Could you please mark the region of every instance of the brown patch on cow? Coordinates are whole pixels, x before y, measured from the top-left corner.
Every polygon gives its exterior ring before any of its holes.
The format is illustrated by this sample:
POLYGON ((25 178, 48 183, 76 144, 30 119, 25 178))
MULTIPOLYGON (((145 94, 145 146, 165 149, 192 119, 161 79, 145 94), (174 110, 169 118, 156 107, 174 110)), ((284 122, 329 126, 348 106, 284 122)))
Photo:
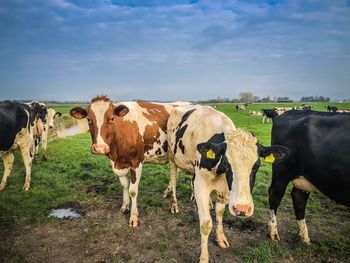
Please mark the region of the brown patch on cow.
POLYGON ((144 142, 145 146, 145 152, 148 152, 153 149, 153 146, 156 141, 159 145, 160 143, 159 136, 160 138, 160 133, 159 129, 161 129, 165 134, 167 130, 167 122, 169 117, 169 113, 168 113, 163 105, 153 104, 154 103, 140 102, 140 101, 136 103, 141 107, 147 110, 147 113, 143 112, 144 117, 145 117, 154 124, 145 126, 145 131, 143 135, 144 142))
POLYGON ((163 105, 156 104, 144 102, 139 102, 136 103, 141 107, 147 110, 147 113, 143 113, 144 116, 150 121, 157 124, 166 134, 167 126, 167 121, 170 115, 167 111, 163 105))
POLYGON ((139 128, 136 122, 125 121, 121 118, 116 118, 114 128, 114 136, 112 141, 110 145, 110 152, 108 155, 110 159, 114 161, 114 166, 118 169, 133 168, 137 168, 144 159, 144 144, 141 136, 139 132, 139 128))
POLYGON ((133 185, 136 181, 136 173, 134 169, 132 169, 130 170, 131 178, 131 183, 133 183, 133 185))
POLYGON ((105 95, 101 95, 103 96, 98 96, 94 98, 91 100, 91 104, 95 102, 101 101, 101 100, 106 102, 110 102, 110 99, 105 95))

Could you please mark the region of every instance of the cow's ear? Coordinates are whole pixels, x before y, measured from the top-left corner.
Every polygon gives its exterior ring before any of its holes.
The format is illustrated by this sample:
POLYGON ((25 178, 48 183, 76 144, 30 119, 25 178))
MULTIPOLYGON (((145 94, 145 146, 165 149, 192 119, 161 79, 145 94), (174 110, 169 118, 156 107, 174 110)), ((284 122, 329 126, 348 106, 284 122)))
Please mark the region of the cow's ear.
POLYGON ((63 114, 60 112, 56 112, 55 114, 55 118, 56 116, 59 117, 63 114))
POLYGON ((114 110, 114 114, 120 117, 124 117, 129 111, 129 108, 127 106, 123 105, 121 105, 117 106, 114 110))
POLYGON ((205 142, 207 143, 201 143, 197 145, 197 149, 202 156, 206 159, 214 160, 219 158, 221 155, 225 154, 227 147, 226 143, 214 144, 216 143, 211 143, 205 142))
POLYGON ((290 150, 286 147, 279 145, 274 145, 267 147, 264 146, 259 144, 258 146, 259 156, 265 159, 264 160, 264 161, 270 163, 275 163, 283 160, 289 157, 290 153, 290 150))
POLYGON ((70 110, 70 115, 75 118, 78 119, 82 119, 88 116, 88 114, 86 110, 80 107, 75 107, 70 110))

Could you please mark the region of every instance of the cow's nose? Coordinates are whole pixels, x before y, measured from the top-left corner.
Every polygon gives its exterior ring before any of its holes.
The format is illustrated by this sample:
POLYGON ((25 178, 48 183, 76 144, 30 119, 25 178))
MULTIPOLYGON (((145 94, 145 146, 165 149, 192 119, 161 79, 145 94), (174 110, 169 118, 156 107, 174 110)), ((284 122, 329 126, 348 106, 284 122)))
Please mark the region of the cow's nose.
POLYGON ((109 146, 106 144, 93 144, 92 147, 92 152, 95 154, 105 154, 109 153, 109 146))
POLYGON ((50 127, 52 130, 53 126, 54 125, 49 125, 49 129, 50 127))
POLYGON ((250 205, 244 204, 235 204, 234 206, 233 204, 233 209, 232 209, 235 216, 244 217, 248 217, 252 215, 252 207, 250 205))

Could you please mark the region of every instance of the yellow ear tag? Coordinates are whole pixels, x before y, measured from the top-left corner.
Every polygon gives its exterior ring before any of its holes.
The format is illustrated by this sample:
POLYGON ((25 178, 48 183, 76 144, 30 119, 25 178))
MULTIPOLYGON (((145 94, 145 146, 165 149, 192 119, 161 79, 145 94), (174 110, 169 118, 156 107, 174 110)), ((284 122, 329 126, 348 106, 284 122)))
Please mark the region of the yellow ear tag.
POLYGON ((206 156, 208 159, 215 159, 215 154, 211 149, 207 151, 206 156))
POLYGON ((273 154, 269 154, 271 155, 266 156, 264 159, 265 162, 270 163, 274 163, 275 159, 275 156, 274 158, 273 154))

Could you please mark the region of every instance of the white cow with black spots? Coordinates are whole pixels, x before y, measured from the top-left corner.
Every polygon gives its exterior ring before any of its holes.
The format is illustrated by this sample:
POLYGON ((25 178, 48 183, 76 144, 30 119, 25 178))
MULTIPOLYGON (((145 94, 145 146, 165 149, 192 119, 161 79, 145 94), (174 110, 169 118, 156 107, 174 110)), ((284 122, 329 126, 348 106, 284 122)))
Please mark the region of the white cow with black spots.
POLYGON ((218 244, 222 249, 230 246, 224 234, 222 220, 226 204, 229 204, 229 211, 233 216, 248 217, 253 214, 254 206, 251 192, 255 179, 255 175, 260 165, 259 156, 270 156, 270 158, 281 159, 287 154, 288 150, 282 147, 264 147, 258 144, 256 138, 250 133, 237 129, 233 123, 227 116, 211 107, 198 105, 174 108, 170 114, 168 124, 169 158, 173 197, 173 204, 177 207, 176 194, 176 176, 178 168, 194 176, 193 185, 194 194, 197 204, 200 223, 201 245, 200 262, 209 262, 208 243, 208 238, 212 228, 212 222, 209 210, 210 194, 214 191, 217 197, 216 208, 216 239, 218 244))

